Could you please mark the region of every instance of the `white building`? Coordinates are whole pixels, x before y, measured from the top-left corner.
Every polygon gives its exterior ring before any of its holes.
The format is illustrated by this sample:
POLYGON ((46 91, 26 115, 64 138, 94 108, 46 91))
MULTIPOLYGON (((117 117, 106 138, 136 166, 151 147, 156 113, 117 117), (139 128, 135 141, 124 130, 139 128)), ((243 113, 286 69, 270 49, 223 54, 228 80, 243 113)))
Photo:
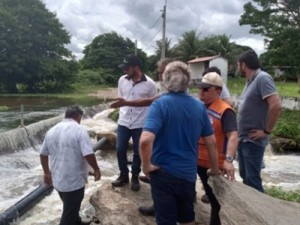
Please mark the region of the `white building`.
POLYGON ((209 67, 215 66, 219 68, 221 72, 221 74, 223 81, 226 85, 227 81, 228 71, 228 60, 221 56, 217 55, 215 56, 213 56, 196 58, 192 60, 188 61, 188 65, 190 70, 191 70, 192 76, 192 80, 194 84, 195 84, 201 80, 202 78, 202 74, 206 68, 207 69, 209 67))

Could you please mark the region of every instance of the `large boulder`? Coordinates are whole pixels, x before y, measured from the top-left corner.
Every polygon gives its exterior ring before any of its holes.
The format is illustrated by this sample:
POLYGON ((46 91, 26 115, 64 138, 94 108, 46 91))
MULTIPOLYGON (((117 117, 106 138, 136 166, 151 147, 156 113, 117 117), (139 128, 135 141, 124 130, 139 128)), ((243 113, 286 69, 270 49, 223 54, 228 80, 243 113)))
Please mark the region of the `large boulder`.
POLYGON ((235 225, 299 225, 299 220, 300 204, 277 199, 260 192, 241 183, 237 182, 231 182, 223 177, 218 176, 216 177, 211 177, 209 182, 212 187, 217 198, 222 206, 221 213, 222 224, 235 225))
MULTIPOLYGON (((154 217, 146 217, 141 215, 138 211, 138 206, 143 205, 151 205, 152 203, 150 190, 150 186, 146 184, 141 183, 141 188, 139 192, 134 192, 130 189, 130 185, 126 185, 121 188, 112 188, 110 180, 105 180, 103 184, 99 190, 91 196, 90 203, 94 206, 96 213, 96 217, 100 224, 105 225, 155 225, 156 223, 154 217)), ((202 186, 199 182, 197 185, 197 203, 195 203, 196 220, 197 224, 202 225, 209 224, 209 211, 210 205, 202 203, 200 199, 203 194, 202 186)))
MULTIPOLYGON (((259 192, 237 181, 232 182, 220 176, 209 178, 209 181, 222 207, 220 213, 222 225, 299 225, 299 220, 300 204, 280 200, 259 192)), ((95 208, 98 224, 107 225, 156 225, 154 217, 145 217, 139 214, 138 210, 138 206, 143 205, 148 205, 152 204, 150 192, 150 186, 142 183, 140 192, 131 192, 130 185, 120 188, 112 188, 111 184, 111 180, 102 180, 103 184, 99 190, 91 196, 90 201, 95 208)), ((202 185, 198 180, 197 185, 197 202, 195 203, 196 221, 196 225, 205 225, 209 224, 209 219, 210 205, 202 203, 200 199, 203 194, 202 185)))

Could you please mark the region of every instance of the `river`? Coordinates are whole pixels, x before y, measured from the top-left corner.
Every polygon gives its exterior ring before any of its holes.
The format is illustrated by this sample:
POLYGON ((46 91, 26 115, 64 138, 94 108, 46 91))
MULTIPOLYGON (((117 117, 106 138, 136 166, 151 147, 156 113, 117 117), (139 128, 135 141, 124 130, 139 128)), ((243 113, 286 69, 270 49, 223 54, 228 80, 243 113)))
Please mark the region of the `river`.
MULTIPOLYGON (((1 179, 0 194, 0 212, 4 211, 33 190, 42 182, 42 169, 39 160, 39 151, 40 147, 39 145, 34 148, 30 148, 16 152, 0 156, 0 175, 1 179)), ((264 159, 266 164, 266 168, 262 170, 263 183, 267 186, 272 186, 281 187, 285 190, 300 190, 300 155, 275 155, 268 149, 264 159)), ((61 201, 56 191, 54 191, 43 199, 23 216, 13 223, 15 225, 55 225, 59 222, 62 207, 61 201)), ((92 218, 94 214, 94 210, 89 203, 89 198, 101 185, 103 180, 113 180, 117 177, 118 169, 114 149, 107 151, 97 151, 96 155, 98 163, 102 172, 102 177, 100 181, 94 182, 92 177, 89 177, 89 181, 86 187, 85 194, 81 209, 81 215, 84 219, 88 219, 92 218)), ((87 129, 106 132, 115 130, 117 125, 106 116, 111 112, 111 108, 98 114, 91 119, 86 119, 81 122, 87 129)), ((237 182, 241 180, 236 172, 237 182)), ((97 141, 93 139, 91 140, 94 144, 97 141)), ((237 169, 237 162, 234 163, 237 169)))

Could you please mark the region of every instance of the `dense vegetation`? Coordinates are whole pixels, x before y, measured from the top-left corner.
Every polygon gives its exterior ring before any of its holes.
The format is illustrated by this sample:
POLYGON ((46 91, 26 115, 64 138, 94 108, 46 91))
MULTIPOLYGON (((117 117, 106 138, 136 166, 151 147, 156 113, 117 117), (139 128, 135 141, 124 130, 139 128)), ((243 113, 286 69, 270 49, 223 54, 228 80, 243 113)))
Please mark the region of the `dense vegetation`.
POLYGON ((283 189, 275 187, 265 187, 265 193, 273 197, 288 201, 300 203, 300 190, 290 191, 284 191, 283 189))
POLYGON ((240 25, 250 25, 251 27, 250 33, 259 34, 265 37, 265 41, 267 46, 267 52, 261 55, 260 59, 262 63, 267 70, 272 71, 275 66, 283 66, 289 70, 287 72, 291 79, 297 77, 300 80, 300 36, 300 0, 254 0, 244 4, 244 12, 240 18, 240 25))
POLYGON ((300 113, 299 111, 284 109, 281 114, 279 119, 274 130, 272 134, 272 137, 280 137, 292 139, 296 142, 300 143, 300 113))
POLYGON ((64 46, 70 42, 70 36, 56 17, 54 13, 49 12, 41 1, 35 0, 0 0, 0 58, 0 92, 5 93, 28 92, 42 92, 66 89, 72 81, 78 67, 69 50, 64 46))

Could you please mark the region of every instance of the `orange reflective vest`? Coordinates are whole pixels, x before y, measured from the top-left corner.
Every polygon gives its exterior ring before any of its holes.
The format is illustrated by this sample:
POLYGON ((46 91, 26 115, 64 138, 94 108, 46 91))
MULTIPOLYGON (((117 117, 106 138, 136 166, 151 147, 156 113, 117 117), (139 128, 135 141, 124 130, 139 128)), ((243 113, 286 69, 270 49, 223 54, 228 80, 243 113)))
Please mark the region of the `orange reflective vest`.
MULTIPOLYGON (((225 159, 227 145, 228 139, 222 128, 221 119, 225 110, 230 109, 232 109, 229 104, 228 104, 224 101, 220 99, 216 99, 207 109, 207 112, 213 127, 214 134, 216 138, 218 150, 218 164, 219 168, 223 168, 223 164, 225 159)), ((205 168, 210 168, 210 162, 208 156, 208 152, 205 144, 203 138, 200 138, 199 142, 198 143, 198 165, 205 168)))

